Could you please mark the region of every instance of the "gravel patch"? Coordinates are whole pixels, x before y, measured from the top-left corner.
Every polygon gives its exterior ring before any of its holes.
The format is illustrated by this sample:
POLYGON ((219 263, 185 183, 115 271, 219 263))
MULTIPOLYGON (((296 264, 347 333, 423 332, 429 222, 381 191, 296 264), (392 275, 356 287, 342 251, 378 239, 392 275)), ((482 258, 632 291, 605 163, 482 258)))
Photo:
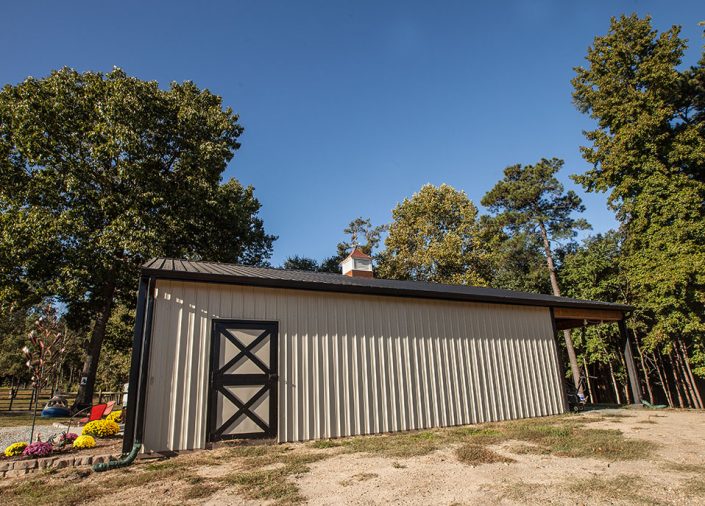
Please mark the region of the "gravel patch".
MULTIPOLYGON (((24 426, 8 427, 4 428, 0 427, 0 453, 8 446, 13 443, 21 441, 28 441, 31 429, 31 425, 24 426)), ((40 434, 42 441, 45 441, 52 436, 57 436, 62 433, 62 429, 49 425, 43 425, 35 427, 35 441, 37 434, 40 434)))

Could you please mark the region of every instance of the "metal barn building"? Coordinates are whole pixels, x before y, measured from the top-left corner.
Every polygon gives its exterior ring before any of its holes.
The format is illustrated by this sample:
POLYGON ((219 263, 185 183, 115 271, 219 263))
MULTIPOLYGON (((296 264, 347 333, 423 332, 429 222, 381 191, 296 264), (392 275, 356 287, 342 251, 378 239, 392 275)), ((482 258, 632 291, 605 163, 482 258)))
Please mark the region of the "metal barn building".
MULTIPOLYGON (((138 440, 146 451, 173 451, 203 448, 218 440, 240 437, 267 436, 283 442, 438 427, 559 414, 567 409, 555 337, 557 329, 580 326, 588 322, 621 321, 629 306, 485 288, 371 278, 371 263, 357 252, 342 264, 346 275, 342 275, 155 258, 142 268, 129 391, 129 410, 124 443, 127 451, 138 440)), ((625 347, 628 365, 632 365, 628 341, 625 347)))

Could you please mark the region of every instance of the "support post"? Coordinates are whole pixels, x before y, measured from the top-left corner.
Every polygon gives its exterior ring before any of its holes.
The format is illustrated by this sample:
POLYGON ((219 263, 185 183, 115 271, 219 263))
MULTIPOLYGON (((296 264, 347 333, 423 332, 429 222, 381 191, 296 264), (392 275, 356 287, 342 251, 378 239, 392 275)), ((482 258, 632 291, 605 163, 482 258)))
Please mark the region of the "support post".
POLYGON ((621 319, 618 324, 622 341, 624 345, 624 357, 631 389, 632 397, 634 404, 641 404, 642 397, 639 385, 639 379, 637 373, 636 364, 635 364, 625 320, 621 319))
POLYGON ((133 342, 130 373, 128 391, 128 399, 124 433, 123 440, 123 453, 127 453, 131 451, 133 443, 137 421, 136 417, 138 404, 138 398, 141 381, 140 375, 144 349, 144 338, 147 314, 146 316, 148 302, 153 288, 149 277, 142 276, 139 282, 139 286, 133 342))

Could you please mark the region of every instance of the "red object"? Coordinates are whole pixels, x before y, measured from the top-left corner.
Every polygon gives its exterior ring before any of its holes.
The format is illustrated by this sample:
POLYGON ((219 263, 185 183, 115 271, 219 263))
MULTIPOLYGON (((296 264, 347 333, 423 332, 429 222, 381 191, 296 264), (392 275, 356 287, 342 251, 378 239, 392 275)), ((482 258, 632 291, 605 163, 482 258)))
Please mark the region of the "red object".
POLYGON ((109 401, 107 404, 102 416, 106 416, 112 412, 113 408, 116 403, 116 401, 109 401))
POLYGON ((81 423, 87 423, 87 422, 101 419, 108 405, 106 404, 97 404, 99 405, 94 405, 91 409, 89 417, 83 418, 78 421, 81 423))

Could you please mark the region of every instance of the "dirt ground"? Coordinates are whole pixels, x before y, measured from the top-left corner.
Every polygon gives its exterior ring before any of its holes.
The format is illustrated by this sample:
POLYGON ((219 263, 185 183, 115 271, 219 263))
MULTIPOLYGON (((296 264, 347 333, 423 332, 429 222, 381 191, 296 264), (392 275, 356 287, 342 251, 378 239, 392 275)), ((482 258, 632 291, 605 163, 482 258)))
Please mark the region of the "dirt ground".
POLYGON ((557 417, 382 436, 373 436, 285 445, 229 446, 211 451, 195 452, 159 462, 144 462, 126 469, 97 474, 86 470, 68 470, 50 475, 0 481, 0 502, 7 504, 92 504, 109 500, 112 504, 170 504, 247 505, 270 504, 353 505, 386 504, 413 505, 512 504, 705 504, 705 412, 669 410, 611 409, 557 417))
POLYGON ((310 472, 296 480, 310 505, 355 504, 397 504, 401 505, 452 504, 705 504, 702 487, 693 491, 691 485, 697 487, 696 481, 705 480, 705 413, 677 411, 660 412, 634 409, 589 412, 582 416, 604 418, 591 424, 591 428, 619 429, 626 437, 655 442, 657 446, 652 456, 646 459, 613 462, 591 458, 570 458, 548 455, 518 454, 512 451, 520 445, 509 441, 494 448, 497 452, 511 457, 516 463, 500 463, 469 466, 458 461, 451 448, 399 461, 403 467, 395 467, 389 458, 371 457, 363 454, 343 455, 314 464, 310 472))

